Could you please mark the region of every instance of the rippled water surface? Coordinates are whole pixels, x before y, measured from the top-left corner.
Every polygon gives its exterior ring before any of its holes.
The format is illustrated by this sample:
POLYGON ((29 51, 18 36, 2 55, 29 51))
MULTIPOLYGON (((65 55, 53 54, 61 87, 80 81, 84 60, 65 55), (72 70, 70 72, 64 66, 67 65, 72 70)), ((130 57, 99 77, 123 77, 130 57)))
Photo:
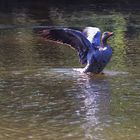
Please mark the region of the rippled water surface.
POLYGON ((99 4, 79 5, 80 4, 66 6, 65 4, 61 5, 57 4, 50 4, 38 2, 14 3, 1 2, 0 17, 0 140, 25 140, 29 139, 38 140, 136 140, 140 139, 140 52, 140 16, 139 5, 125 5, 123 8, 118 5, 103 5, 99 4), (103 31, 108 30, 113 31, 116 35, 108 42, 113 49, 113 56, 110 63, 105 69, 104 74, 96 75, 86 75, 73 70, 73 68, 81 68, 77 57, 75 51, 67 47, 49 43, 40 38, 37 34, 44 26, 61 26, 79 28, 86 26, 97 26, 103 31))

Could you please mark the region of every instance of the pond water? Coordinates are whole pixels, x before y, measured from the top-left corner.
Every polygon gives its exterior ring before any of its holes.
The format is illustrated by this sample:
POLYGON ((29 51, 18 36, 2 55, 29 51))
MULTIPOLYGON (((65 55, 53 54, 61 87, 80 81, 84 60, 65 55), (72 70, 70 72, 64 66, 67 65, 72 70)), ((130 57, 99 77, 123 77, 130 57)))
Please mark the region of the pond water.
POLYGON ((140 14, 139 5, 125 5, 121 7, 118 5, 92 4, 86 5, 82 4, 70 5, 67 8, 65 3, 62 5, 43 2, 35 2, 9 3, 2 1, 0 5, 0 92, 0 140, 25 140, 29 139, 38 140, 136 140, 140 139, 140 52, 140 14), (80 28, 87 26, 97 26, 103 31, 109 30, 114 32, 115 36, 108 41, 113 50, 113 57, 104 72, 106 74, 94 75, 88 75, 73 71, 73 68, 81 68, 75 51, 67 47, 49 43, 42 39, 37 35, 37 31, 41 30, 43 26, 60 26, 80 28))

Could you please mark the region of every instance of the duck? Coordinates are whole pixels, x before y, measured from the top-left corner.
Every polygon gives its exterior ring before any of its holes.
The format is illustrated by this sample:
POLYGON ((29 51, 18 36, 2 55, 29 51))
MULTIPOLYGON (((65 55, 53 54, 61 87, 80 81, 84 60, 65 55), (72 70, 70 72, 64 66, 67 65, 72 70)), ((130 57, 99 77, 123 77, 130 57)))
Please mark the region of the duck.
POLYGON ((44 29, 38 34, 46 40, 54 41, 54 42, 66 44, 66 46, 70 46, 71 48, 75 49, 79 57, 79 60, 82 65, 85 65, 81 72, 86 73, 91 73, 95 74, 102 73, 103 70, 109 62, 112 56, 112 48, 108 45, 107 40, 115 33, 108 31, 106 31, 101 34, 101 32, 99 28, 97 27, 85 27, 82 31, 77 29, 61 27, 56 27, 52 28, 44 29))

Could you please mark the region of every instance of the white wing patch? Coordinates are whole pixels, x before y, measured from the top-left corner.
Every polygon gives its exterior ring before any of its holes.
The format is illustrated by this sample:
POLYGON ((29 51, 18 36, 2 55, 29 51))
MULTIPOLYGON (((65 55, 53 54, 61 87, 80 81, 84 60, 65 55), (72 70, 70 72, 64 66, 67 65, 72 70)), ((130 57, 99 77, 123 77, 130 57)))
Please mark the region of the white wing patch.
POLYGON ((99 51, 104 51, 108 48, 106 47, 102 48, 101 46, 99 49, 99 51))
POLYGON ((99 33, 100 31, 100 29, 96 27, 86 27, 83 31, 84 34, 91 43, 92 43, 92 42, 94 38, 98 31, 99 33))

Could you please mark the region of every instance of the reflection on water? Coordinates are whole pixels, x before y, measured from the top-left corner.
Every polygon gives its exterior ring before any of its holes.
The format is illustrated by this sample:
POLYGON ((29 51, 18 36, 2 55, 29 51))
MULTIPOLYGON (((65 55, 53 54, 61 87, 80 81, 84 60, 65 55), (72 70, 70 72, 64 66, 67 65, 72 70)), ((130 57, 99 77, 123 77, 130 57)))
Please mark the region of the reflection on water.
MULTIPOLYGON (((105 137, 102 135, 100 135, 100 133, 103 129, 103 126, 101 125, 107 125, 106 121, 107 122, 109 118, 110 101, 109 83, 103 79, 97 79, 93 81, 92 79, 86 79, 82 84, 80 87, 81 87, 82 93, 84 97, 83 104, 81 108, 84 112, 86 122, 82 125, 83 131, 84 129, 85 138, 88 139, 102 139, 105 137), (94 132, 93 130, 94 128, 94 132)), ((79 84, 79 81, 78 82, 79 84)))
MULTIPOLYGON (((76 5, 65 8, 65 5, 40 3, 34 3, 27 2, 22 5, 12 4, 5 9, 1 4, 0 17, 0 113, 0 139, 4 140, 27 139, 32 139, 36 140, 49 139, 66 140, 64 139, 81 140, 100 140, 140 139, 140 121, 139 117, 140 113, 140 98, 139 94, 140 88, 140 67, 139 62, 140 58, 139 53, 140 36, 139 31, 139 9, 135 5, 135 9, 125 7, 121 11, 118 6, 112 11, 110 5, 76 5), (68 27, 81 28, 85 26, 98 26, 102 31, 109 30, 115 32, 115 36, 109 42, 113 49, 113 57, 103 74, 95 75, 87 75, 73 70, 73 68, 78 68, 82 67, 79 63, 75 52, 67 47, 49 43, 41 39, 37 36, 37 32, 43 28, 41 25, 59 25, 68 27)), ((7 2, 1 3, 7 5, 7 2)))

